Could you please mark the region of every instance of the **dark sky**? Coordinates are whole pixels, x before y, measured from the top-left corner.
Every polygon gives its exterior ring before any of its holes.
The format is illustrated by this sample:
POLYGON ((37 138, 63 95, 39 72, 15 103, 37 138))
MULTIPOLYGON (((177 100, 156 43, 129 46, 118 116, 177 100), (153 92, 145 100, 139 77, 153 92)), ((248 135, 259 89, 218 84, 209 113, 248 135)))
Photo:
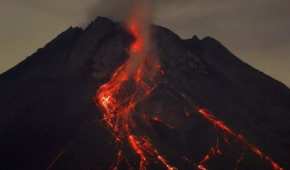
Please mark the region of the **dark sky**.
MULTIPOLYGON (((205 36, 211 36, 219 40, 235 54, 243 60, 253 66, 290 86, 290 0, 159 0, 154 4, 155 12, 154 22, 169 28, 184 38, 188 38, 197 35, 201 38, 205 36)), ((37 49, 43 46, 53 38, 70 26, 82 25, 95 17, 95 15, 103 15, 112 14, 109 8, 119 12, 123 9, 118 9, 116 3, 122 0, 97 0, 1 0, 0 11, 1 24, 0 33, 0 73, 18 63, 37 49)))

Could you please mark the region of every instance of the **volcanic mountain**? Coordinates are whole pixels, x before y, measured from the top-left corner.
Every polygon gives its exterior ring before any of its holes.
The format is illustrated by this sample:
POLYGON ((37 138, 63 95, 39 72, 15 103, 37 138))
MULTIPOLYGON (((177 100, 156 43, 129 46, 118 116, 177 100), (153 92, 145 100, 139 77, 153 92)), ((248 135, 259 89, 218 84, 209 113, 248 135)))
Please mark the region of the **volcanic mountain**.
POLYGON ((70 28, 16 66, 0 76, 0 132, 1 170, 57 170, 156 169, 164 169, 231 170, 272 170, 290 169, 290 90, 284 85, 241 61, 215 39, 208 37, 201 39, 195 36, 190 39, 182 39, 170 30, 160 26, 152 25, 152 37, 156 56, 158 57, 158 63, 145 62, 138 69, 132 80, 124 73, 124 64, 128 59, 128 52, 136 40, 136 36, 126 29, 121 24, 102 17, 99 17, 85 29, 70 28), (157 70, 153 77, 146 71, 153 68, 157 70))

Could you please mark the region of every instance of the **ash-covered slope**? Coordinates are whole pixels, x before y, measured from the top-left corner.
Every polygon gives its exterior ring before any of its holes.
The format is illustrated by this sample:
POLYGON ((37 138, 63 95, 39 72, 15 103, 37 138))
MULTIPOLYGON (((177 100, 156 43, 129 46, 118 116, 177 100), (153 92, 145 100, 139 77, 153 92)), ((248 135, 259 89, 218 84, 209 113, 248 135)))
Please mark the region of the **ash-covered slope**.
MULTIPOLYGON (((46 46, 15 67, 0 76, 0 133, 1 169, 8 170, 28 169, 32 170, 47 169, 108 169, 115 157, 115 148, 112 136, 101 121, 101 112, 96 106, 94 99, 96 91, 104 82, 108 81, 114 70, 125 61, 129 44, 133 41, 133 37, 125 31, 120 24, 105 18, 99 17, 87 29, 71 28, 64 32, 46 46)), ((153 37, 165 74, 160 85, 155 90, 153 96, 146 100, 144 108, 153 112, 168 124, 173 125, 173 129, 157 122, 152 122, 154 133, 154 143, 160 146, 162 152, 166 154, 171 162, 182 169, 194 169, 197 163, 221 135, 216 133, 215 129, 200 117, 188 117, 182 112, 189 104, 181 99, 180 95, 185 94, 196 104, 206 107, 222 120, 235 130, 244 134, 250 142, 258 146, 269 155, 285 169, 289 169, 290 155, 289 151, 290 145, 290 90, 284 85, 242 62, 217 41, 209 37, 200 40, 196 37, 184 41, 165 27, 153 26, 153 37)), ((209 163, 209 169, 234 169, 241 151, 246 158, 239 165, 239 169, 271 169, 244 149, 234 145, 224 148, 231 151, 209 163)), ((134 164, 136 157, 132 152, 128 151, 128 156, 134 164)), ((153 165, 152 169, 163 169, 153 165)))

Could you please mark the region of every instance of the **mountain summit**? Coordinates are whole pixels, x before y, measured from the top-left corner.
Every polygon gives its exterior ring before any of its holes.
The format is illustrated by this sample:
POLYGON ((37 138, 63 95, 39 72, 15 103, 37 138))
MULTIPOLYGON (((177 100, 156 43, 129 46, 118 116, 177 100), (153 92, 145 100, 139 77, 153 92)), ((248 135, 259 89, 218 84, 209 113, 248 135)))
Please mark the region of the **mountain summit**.
MULTIPOLYGON (((182 39, 170 30, 160 26, 152 26, 152 38, 159 63, 160 77, 156 86, 150 90, 150 95, 136 103, 132 116, 135 136, 130 135, 128 141, 116 142, 116 133, 112 133, 104 121, 104 112, 96 101, 96 94, 104 84, 110 81, 122 64, 126 62, 130 45, 136 40, 121 24, 106 18, 99 17, 85 29, 70 28, 16 66, 0 76, 0 132, 1 170, 17 170, 21 169, 42 170, 126 169, 140 169, 144 166, 148 169, 163 169, 232 170, 264 169, 285 170, 290 168, 290 126, 290 90, 284 85, 241 61, 219 42, 211 37, 200 39, 195 36, 190 39, 182 39), (145 158, 143 166, 138 165, 145 158)), ((130 85, 128 89, 122 89, 124 96, 133 89, 130 85)))

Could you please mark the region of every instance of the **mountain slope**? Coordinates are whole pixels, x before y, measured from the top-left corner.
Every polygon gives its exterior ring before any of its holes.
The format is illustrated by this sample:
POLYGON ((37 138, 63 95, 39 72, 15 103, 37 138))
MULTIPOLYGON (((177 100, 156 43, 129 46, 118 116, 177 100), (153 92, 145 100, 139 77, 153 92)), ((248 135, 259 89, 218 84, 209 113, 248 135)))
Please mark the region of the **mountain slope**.
MULTIPOLYGON (((108 80, 115 69, 125 61, 129 44, 133 41, 132 36, 125 31, 120 24, 105 18, 99 17, 84 30, 77 28, 71 28, 61 34, 54 40, 21 63, 0 76, 0 106, 1 110, 0 123, 0 133, 1 137, 0 146, 2 163, 1 168, 6 170, 27 169, 106 169, 114 158, 115 148, 112 137, 101 121, 101 113, 93 100, 98 87, 108 80)), ((188 164, 179 160, 180 155, 191 155, 198 160, 216 141, 216 131, 199 117, 188 119, 181 115, 185 102, 175 95, 184 94, 190 97, 192 101, 209 109, 236 131, 241 132, 253 143, 259 146, 285 169, 289 168, 290 155, 287 151, 290 146, 290 91, 286 86, 244 63, 237 58, 217 41, 209 37, 200 40, 196 36, 191 39, 183 40, 168 29, 158 26, 153 26, 153 36, 160 60, 166 74, 152 96, 145 103, 145 109, 156 112, 161 110, 160 117, 166 118, 166 122, 175 126, 175 131, 157 123, 152 123, 158 137, 154 138, 163 152, 168 154, 173 163, 185 169, 193 169, 188 164)), ((232 169, 235 164, 228 155, 213 163, 213 169, 232 169)), ((241 165, 241 169, 255 168, 260 167, 260 162, 253 157, 241 165)), ((132 156, 132 160, 137 159, 132 156)))

